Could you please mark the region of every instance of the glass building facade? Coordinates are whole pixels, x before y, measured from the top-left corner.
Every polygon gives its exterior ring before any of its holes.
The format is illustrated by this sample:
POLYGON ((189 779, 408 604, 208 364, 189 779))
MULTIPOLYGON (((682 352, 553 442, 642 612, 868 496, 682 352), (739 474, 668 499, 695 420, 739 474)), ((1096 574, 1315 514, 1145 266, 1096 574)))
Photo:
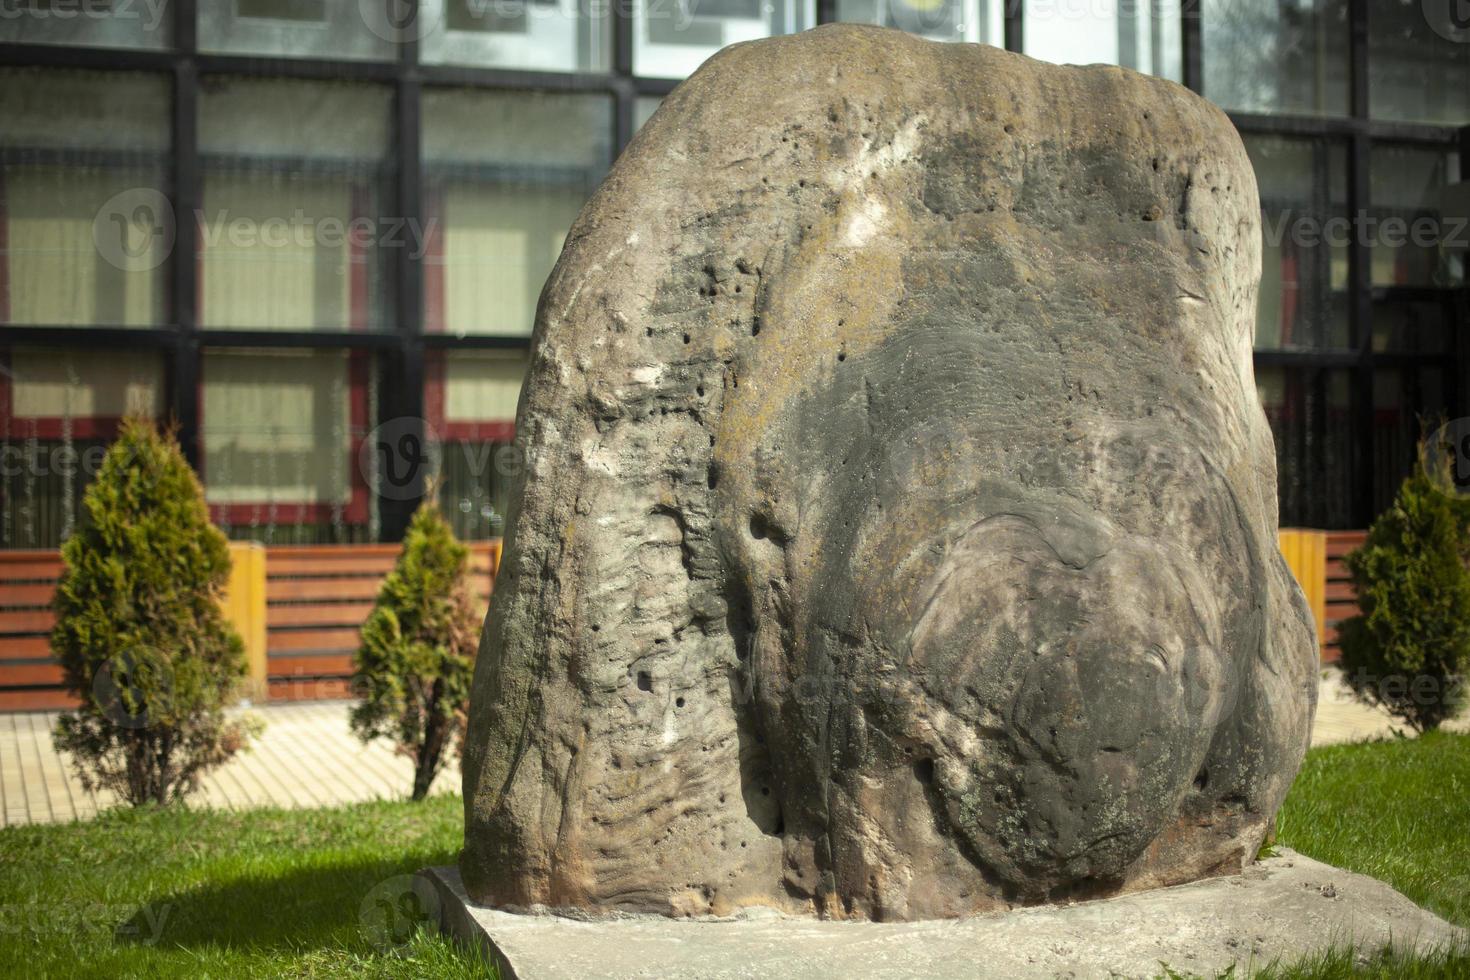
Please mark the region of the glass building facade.
POLYGON ((24 0, 0 12, 0 548, 56 546, 84 516, 78 504, 95 459, 126 413, 168 420, 204 481, 214 519, 232 535, 279 543, 396 540, 425 487, 421 475, 402 485, 369 436, 378 430, 439 448, 434 491, 465 538, 499 534, 515 455, 507 452, 537 298, 573 219, 618 153, 676 83, 723 45, 838 21, 883 24, 936 40, 988 43, 1052 62, 1118 64, 1181 82, 1226 109, 1242 134, 1260 185, 1264 243, 1256 360, 1258 391, 1277 440, 1282 524, 1337 528, 1366 526, 1409 467, 1422 419, 1465 416, 1470 125, 1470 31, 1451 0, 637 0, 166 0, 134 4, 24 0))

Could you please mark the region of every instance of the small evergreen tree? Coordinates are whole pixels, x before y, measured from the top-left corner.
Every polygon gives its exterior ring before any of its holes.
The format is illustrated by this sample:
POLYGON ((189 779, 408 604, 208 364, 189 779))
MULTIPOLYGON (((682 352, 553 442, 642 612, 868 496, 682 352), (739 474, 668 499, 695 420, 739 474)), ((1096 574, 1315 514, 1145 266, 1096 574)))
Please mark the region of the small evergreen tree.
POLYGON ((224 618, 219 604, 231 565, 225 537, 210 523, 201 488, 172 434, 160 435, 148 420, 128 419, 104 457, 98 475, 83 497, 89 519, 62 546, 63 572, 54 599, 56 622, 49 642, 64 671, 66 686, 83 704, 60 718, 52 739, 58 750, 70 753, 84 787, 112 789, 133 805, 172 802, 196 787, 201 772, 222 762, 247 744, 256 727, 254 720, 227 721, 222 709, 245 670, 242 640, 224 618))
POLYGON ((1421 445, 1416 470, 1403 482, 1394 504, 1374 522, 1363 545, 1344 559, 1356 587, 1360 614, 1339 625, 1342 661, 1347 681, 1361 700, 1382 706, 1422 733, 1457 715, 1465 700, 1464 677, 1470 662, 1470 501, 1454 492, 1451 459, 1441 446, 1421 445))
POLYGON ((447 756, 459 750, 465 726, 472 671, 481 622, 468 573, 468 549, 456 539, 435 503, 430 498, 415 513, 394 567, 382 584, 374 609, 361 630, 361 644, 356 657, 354 685, 361 700, 351 713, 351 726, 364 742, 380 737, 393 740, 398 751, 415 759, 412 799, 423 800, 447 756))

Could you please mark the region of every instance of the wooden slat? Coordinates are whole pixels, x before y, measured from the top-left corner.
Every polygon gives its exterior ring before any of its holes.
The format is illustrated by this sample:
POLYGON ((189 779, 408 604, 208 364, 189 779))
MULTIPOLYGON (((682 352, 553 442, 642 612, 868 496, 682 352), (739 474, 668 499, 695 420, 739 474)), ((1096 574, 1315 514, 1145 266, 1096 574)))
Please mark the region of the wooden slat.
POLYGON ((1328 581, 1326 588, 1326 598, 1328 603, 1343 602, 1356 602, 1356 593, 1351 581, 1328 581))
POLYGON ((296 560, 321 558, 340 559, 344 556, 381 556, 396 557, 400 550, 400 544, 359 544, 355 545, 290 545, 272 546, 267 549, 267 562, 288 563, 296 560))
POLYGON ((395 559, 391 556, 371 556, 349 555, 333 557, 311 557, 287 560, 283 560, 268 552, 267 575, 271 578, 368 575, 382 576, 392 569, 395 559))
POLYGON ((353 657, 349 654, 328 654, 317 656, 291 657, 270 657, 268 661, 268 678, 299 676, 350 676, 353 672, 353 657))
POLYGON ((266 583, 267 600, 272 603, 287 600, 332 599, 371 599, 376 597, 380 584, 379 578, 277 579, 271 576, 266 583))
POLYGON ((359 630, 353 628, 337 628, 333 629, 279 630, 268 632, 267 641, 268 654, 273 656, 279 652, 302 650, 324 651, 329 650, 356 650, 360 644, 359 630))
POLYGON ((1326 546, 1326 554, 1329 559, 1340 558, 1361 546, 1366 538, 1366 532, 1332 532, 1327 535, 1326 546))
POLYGON ((0 610, 0 633, 49 632, 54 625, 55 619, 53 611, 47 607, 40 609, 12 610, 0 610))
POLYGON ((0 711, 23 711, 66 710, 76 707, 80 702, 65 690, 57 688, 35 688, 33 689, 0 689, 0 711))
POLYGON ((30 584, 19 584, 0 582, 0 607, 45 607, 50 605, 55 592, 55 585, 50 583, 30 584))
POLYGON ((13 659, 28 659, 49 657, 51 653, 48 634, 27 636, 0 636, 0 662, 13 659))
POLYGON ((44 663, 0 663, 0 687, 37 686, 54 686, 62 684, 64 677, 60 665, 53 662, 44 663))
POLYGON ((367 618, 373 607, 373 602, 332 603, 276 604, 267 608, 268 629, 286 626, 346 626, 359 627, 367 618))
POLYGON ((0 582, 9 582, 19 580, 36 580, 54 582, 59 579, 62 571, 62 562, 57 554, 53 553, 48 557, 25 557, 18 559, 6 560, 0 559, 0 582))

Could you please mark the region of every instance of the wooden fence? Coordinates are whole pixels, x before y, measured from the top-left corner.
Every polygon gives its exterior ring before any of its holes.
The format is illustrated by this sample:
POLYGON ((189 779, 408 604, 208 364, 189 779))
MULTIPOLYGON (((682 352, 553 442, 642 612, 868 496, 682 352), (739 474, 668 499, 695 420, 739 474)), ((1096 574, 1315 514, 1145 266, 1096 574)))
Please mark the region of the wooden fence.
MULTIPOLYGON (((359 630, 400 548, 395 545, 291 546, 264 548, 246 543, 231 543, 234 565, 223 608, 244 639, 251 670, 251 695, 285 700, 347 697, 359 630)), ((55 620, 50 606, 62 565, 56 551, 0 551, 0 711, 73 707, 75 699, 62 688, 62 671, 50 654, 48 635, 55 620)), ((470 543, 472 573, 480 600, 487 604, 499 563, 500 541, 470 543)))
MULTIPOLYGON (((254 698, 291 700, 347 697, 359 630, 398 551, 397 545, 287 546, 265 548, 249 544, 231 544, 235 562, 226 599, 226 614, 245 638, 254 698)), ((54 620, 50 606, 61 564, 56 551, 0 551, 0 711, 70 707, 76 702, 61 686, 61 670, 50 655, 48 635, 54 620)), ((1282 529, 1280 545, 1303 587, 1318 622, 1324 662, 1338 660, 1337 623, 1357 613, 1353 589, 1341 559, 1363 541, 1364 531, 1326 532, 1282 529)), ((471 565, 480 600, 488 603, 500 557, 500 541, 471 543, 471 565)))

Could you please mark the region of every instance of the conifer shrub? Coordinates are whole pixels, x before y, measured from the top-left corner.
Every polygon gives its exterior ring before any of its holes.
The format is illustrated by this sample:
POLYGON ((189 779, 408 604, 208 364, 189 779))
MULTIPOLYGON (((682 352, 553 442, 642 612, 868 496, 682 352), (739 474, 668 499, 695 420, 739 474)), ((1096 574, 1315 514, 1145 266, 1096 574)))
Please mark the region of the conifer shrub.
POLYGON ((242 640, 223 616, 220 604, 232 564, 224 535, 210 523, 202 489, 172 434, 160 434, 147 419, 127 419, 103 458, 98 474, 82 500, 88 517, 62 547, 63 570, 54 599, 56 622, 49 641, 71 692, 83 703, 59 719, 52 738, 58 750, 69 754, 85 788, 112 790, 132 805, 171 803, 197 787, 200 775, 246 746, 259 724, 252 718, 227 719, 224 711, 246 669, 242 640))
POLYGON ((363 627, 355 664, 354 687, 360 700, 351 713, 351 727, 364 742, 377 738, 391 739, 398 751, 414 759, 413 800, 423 800, 445 761, 460 750, 465 727, 473 666, 482 620, 469 575, 468 548, 457 540, 431 496, 414 514, 394 567, 381 586, 374 608, 363 627))
POLYGON ((1339 625, 1343 669, 1348 683, 1362 701, 1381 706, 1422 733, 1458 715, 1465 701, 1465 675, 1470 664, 1470 500, 1454 491, 1452 460, 1441 445, 1421 444, 1418 463, 1401 487, 1392 506, 1375 520, 1363 545, 1344 559, 1355 585, 1360 614, 1339 625))

